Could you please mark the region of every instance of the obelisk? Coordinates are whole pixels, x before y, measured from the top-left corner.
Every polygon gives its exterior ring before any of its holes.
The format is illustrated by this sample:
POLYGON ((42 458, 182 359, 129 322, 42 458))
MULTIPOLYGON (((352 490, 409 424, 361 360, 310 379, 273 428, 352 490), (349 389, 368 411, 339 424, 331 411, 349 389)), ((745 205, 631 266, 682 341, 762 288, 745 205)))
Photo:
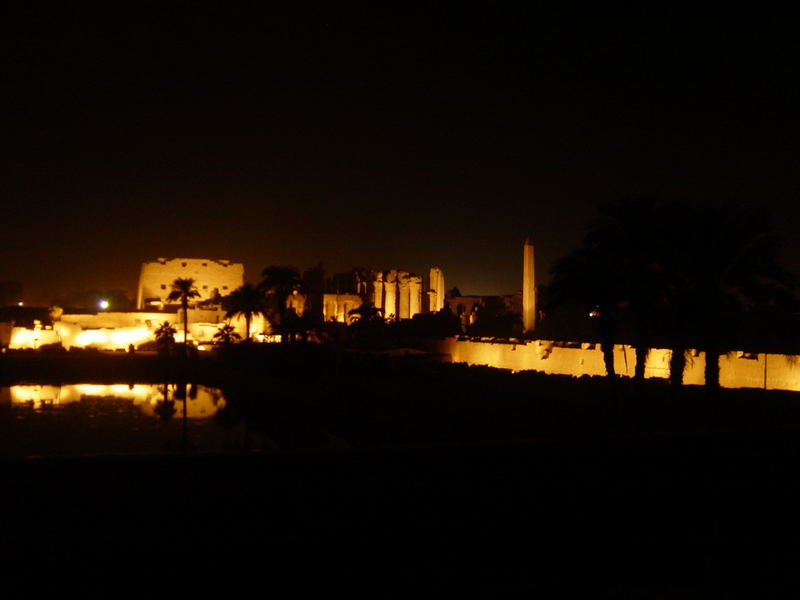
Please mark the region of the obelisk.
POLYGON ((535 327, 536 313, 536 298, 535 281, 534 258, 534 247, 529 238, 524 242, 523 253, 523 333, 528 333, 533 331, 535 327))

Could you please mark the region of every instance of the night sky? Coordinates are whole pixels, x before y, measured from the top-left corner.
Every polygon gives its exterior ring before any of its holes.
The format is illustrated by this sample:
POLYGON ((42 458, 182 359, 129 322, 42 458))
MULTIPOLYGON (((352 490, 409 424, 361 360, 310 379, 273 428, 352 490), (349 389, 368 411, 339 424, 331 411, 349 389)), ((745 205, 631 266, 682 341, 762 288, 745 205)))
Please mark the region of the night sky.
POLYGON ((598 202, 633 195, 659 195, 663 198, 745 200, 767 206, 785 239, 787 265, 800 272, 798 140, 800 132, 796 37, 787 14, 723 14, 641 9, 637 13, 589 14, 572 7, 560 14, 526 4, 487 4, 471 13, 459 5, 428 7, 336 5, 321 12, 311 5, 283 11, 198 12, 195 5, 133 3, 109 13, 17 9, 2 16, 2 235, 0 239, 0 281, 21 280, 28 301, 47 301, 79 290, 123 288, 133 296, 141 262, 161 256, 224 258, 244 262, 246 280, 256 281, 265 265, 292 264, 304 269, 321 261, 328 270, 401 268, 422 273, 437 264, 463 293, 511 293, 521 287, 521 248, 526 235, 535 240, 539 275, 577 243, 598 202))

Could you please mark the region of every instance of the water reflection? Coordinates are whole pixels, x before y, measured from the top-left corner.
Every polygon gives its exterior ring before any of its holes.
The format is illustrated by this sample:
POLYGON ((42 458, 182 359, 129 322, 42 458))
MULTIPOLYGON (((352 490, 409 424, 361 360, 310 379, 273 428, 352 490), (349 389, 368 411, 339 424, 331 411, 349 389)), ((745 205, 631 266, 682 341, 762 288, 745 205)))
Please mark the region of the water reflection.
MULTIPOLYGON (((223 417, 228 409, 223 393, 217 388, 185 383, 161 384, 75 384, 58 386, 41 384, 0 387, 0 457, 119 455, 183 452, 237 452, 249 448, 251 443, 241 422, 228 423, 223 417)), ((259 439, 256 449, 263 448, 264 441, 259 439)))
POLYGON ((66 405, 88 399, 114 398, 130 401, 146 415, 162 418, 168 413, 173 414, 176 401, 183 408, 185 398, 185 413, 187 419, 203 419, 212 417, 226 404, 219 389, 203 386, 180 384, 114 384, 110 385, 98 384, 73 384, 60 386, 46 385, 20 385, 0 388, 2 402, 14 405, 27 405, 37 410, 53 406, 66 405), (188 391, 184 392, 184 387, 189 387, 188 391))

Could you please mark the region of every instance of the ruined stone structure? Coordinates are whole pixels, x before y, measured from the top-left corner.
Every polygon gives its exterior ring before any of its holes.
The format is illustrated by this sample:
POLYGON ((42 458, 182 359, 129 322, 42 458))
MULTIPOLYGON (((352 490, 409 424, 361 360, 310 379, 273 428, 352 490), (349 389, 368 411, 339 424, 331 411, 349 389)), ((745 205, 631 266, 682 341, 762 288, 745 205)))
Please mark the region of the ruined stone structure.
MULTIPOLYGON (((230 322, 240 335, 244 335, 244 319, 240 315, 229 320, 219 305, 201 303, 227 295, 243 284, 243 265, 225 260, 178 258, 172 259, 160 258, 142 265, 137 294, 137 312, 121 312, 101 311, 94 314, 61 314, 56 323, 35 322, 16 322, 12 319, 0 320, 0 347, 16 349, 60 345, 66 348, 81 347, 111 350, 125 350, 132 346, 136 348, 154 340, 154 331, 165 322, 172 324, 182 336, 183 322, 181 315, 169 310, 162 312, 165 307, 179 305, 179 301, 167 302, 173 283, 177 278, 192 278, 200 295, 190 306, 188 313, 188 339, 197 344, 210 343, 222 323, 230 322)), ((329 322, 350 323, 352 311, 366 302, 372 302, 390 320, 407 319, 444 305, 444 278, 440 268, 431 268, 432 279, 426 286, 422 277, 401 270, 373 271, 358 269, 326 279, 322 267, 318 266, 308 271, 302 280, 307 293, 294 292, 286 299, 286 308, 300 316, 309 310, 329 322), (423 302, 423 294, 428 296, 428 303, 423 302)), ((265 340, 273 334, 268 320, 259 315, 251 321, 250 334, 258 339, 265 340)))
POLYGON ((391 269, 385 272, 376 272, 371 283, 371 293, 366 296, 375 306, 383 311, 384 317, 388 320, 409 319, 423 312, 422 296, 423 284, 422 277, 411 274, 406 271, 399 271, 395 269, 391 269))
POLYGON ((308 299, 306 295, 298 293, 296 290, 286 298, 286 309, 293 312, 300 317, 307 309, 308 305, 308 299))
POLYGON ((442 270, 437 267, 431 267, 429 274, 428 305, 429 312, 437 312, 443 309, 445 305, 445 301, 446 291, 444 277, 442 270))
POLYGON ((172 282, 178 278, 194 278, 196 288, 200 295, 195 301, 201 302, 213 299, 218 296, 224 296, 243 285, 244 266, 240 263, 233 263, 228 260, 220 260, 193 258, 177 258, 171 259, 159 258, 155 261, 142 264, 137 294, 137 309, 160 308, 167 304, 167 297, 172 290, 172 282))
POLYGON ((350 311, 362 306, 363 300, 361 296, 354 294, 324 294, 323 301, 324 311, 323 316, 326 321, 335 321, 343 323, 350 323, 350 311))
POLYGON ((320 305, 325 321, 349 322, 349 311, 360 306, 365 302, 370 302, 381 311, 387 320, 411 319, 418 314, 440 310, 444 305, 444 278, 441 269, 435 267, 430 270, 432 279, 426 284, 423 278, 407 271, 392 269, 384 271, 368 271, 357 269, 350 273, 338 274, 333 276, 325 286, 316 285, 327 290, 324 294, 316 293, 320 298, 320 302, 314 299, 315 292, 308 293, 307 306, 314 307, 320 305), (428 302, 422 301, 427 294, 428 302))

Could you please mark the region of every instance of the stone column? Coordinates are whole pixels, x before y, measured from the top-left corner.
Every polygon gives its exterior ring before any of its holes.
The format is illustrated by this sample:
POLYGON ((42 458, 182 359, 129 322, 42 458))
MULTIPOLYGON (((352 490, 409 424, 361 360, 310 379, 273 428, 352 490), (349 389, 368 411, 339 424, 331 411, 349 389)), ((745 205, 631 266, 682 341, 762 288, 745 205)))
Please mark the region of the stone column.
POLYGON ((406 319, 410 318, 410 303, 409 276, 407 272, 401 272, 398 276, 399 290, 399 296, 398 300, 399 314, 399 319, 406 319))
POLYGON ((429 312, 437 312, 443 309, 445 305, 445 297, 446 293, 443 273, 441 269, 437 267, 431 267, 429 273, 429 312))
POLYGON ((438 269, 435 267, 431 267, 429 271, 428 288, 428 311, 432 313, 437 311, 437 304, 438 284, 437 273, 438 269))
POLYGON ((384 287, 385 296, 384 301, 384 318, 394 320, 398 318, 397 301, 397 272, 393 269, 387 272, 384 287))
POLYGON ((418 276, 413 276, 408 279, 409 293, 409 318, 413 318, 416 314, 420 314, 422 311, 422 278, 418 276))
POLYGON ((383 274, 379 272, 375 274, 375 279, 373 282, 373 305, 378 309, 384 309, 384 300, 383 295, 384 289, 383 274))
POLYGON ((445 307, 445 298, 446 294, 445 283, 443 272, 440 268, 436 267, 437 275, 437 303, 436 308, 437 312, 441 310, 445 307))

